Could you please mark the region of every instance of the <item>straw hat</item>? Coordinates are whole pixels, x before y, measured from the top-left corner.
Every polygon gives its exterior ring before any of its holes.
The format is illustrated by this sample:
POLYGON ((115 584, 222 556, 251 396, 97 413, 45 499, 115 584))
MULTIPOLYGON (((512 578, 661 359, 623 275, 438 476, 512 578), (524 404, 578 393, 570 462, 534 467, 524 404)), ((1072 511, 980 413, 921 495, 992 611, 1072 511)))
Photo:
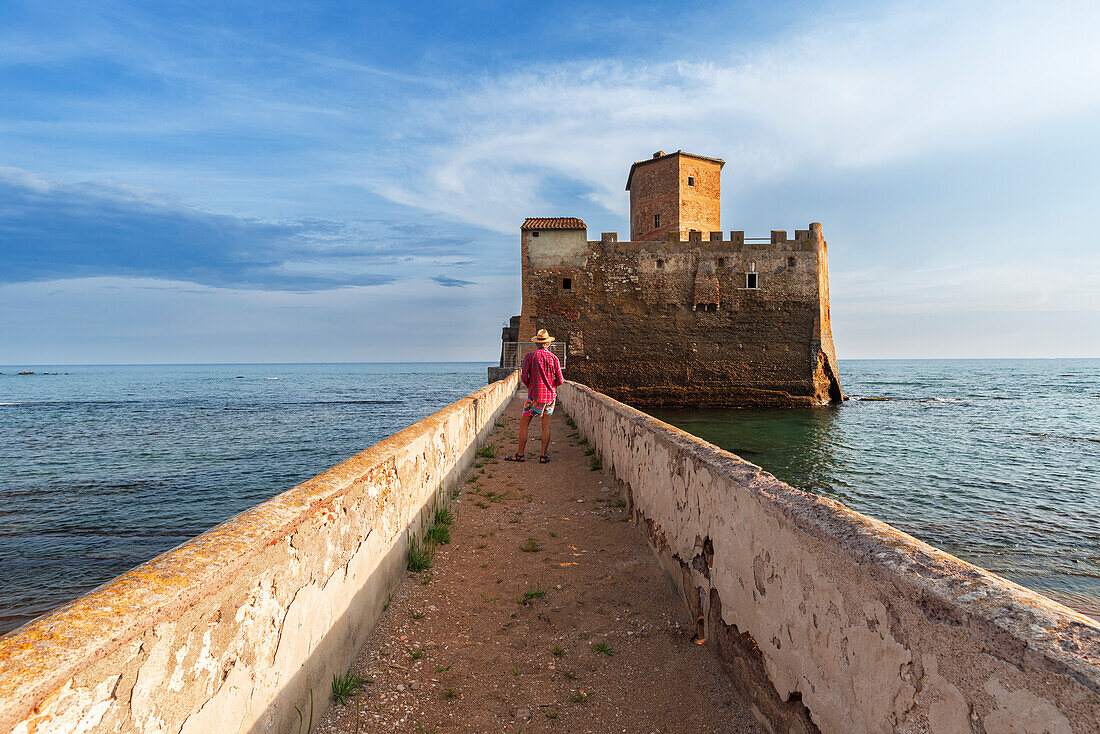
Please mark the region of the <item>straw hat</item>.
POLYGON ((540 329, 534 337, 534 341, 540 343, 550 343, 554 341, 554 338, 549 335, 546 329, 540 329))

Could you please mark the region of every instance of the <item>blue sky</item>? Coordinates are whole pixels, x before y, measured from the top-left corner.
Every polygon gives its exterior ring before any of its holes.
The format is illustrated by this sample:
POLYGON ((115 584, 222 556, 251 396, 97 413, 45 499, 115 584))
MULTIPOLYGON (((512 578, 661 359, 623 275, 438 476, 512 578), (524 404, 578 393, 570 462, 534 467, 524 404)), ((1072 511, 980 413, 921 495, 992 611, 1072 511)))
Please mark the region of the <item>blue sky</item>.
POLYGON ((758 234, 821 222, 830 245, 834 329, 839 357, 1100 357, 1100 238, 1094 225, 1100 193, 1100 6, 1093 2, 462 3, 0 2, 0 363, 323 361, 494 359, 500 324, 519 308, 518 227, 525 216, 580 215, 593 231, 627 231, 625 177, 630 163, 655 151, 681 149, 724 158, 723 226, 758 234))

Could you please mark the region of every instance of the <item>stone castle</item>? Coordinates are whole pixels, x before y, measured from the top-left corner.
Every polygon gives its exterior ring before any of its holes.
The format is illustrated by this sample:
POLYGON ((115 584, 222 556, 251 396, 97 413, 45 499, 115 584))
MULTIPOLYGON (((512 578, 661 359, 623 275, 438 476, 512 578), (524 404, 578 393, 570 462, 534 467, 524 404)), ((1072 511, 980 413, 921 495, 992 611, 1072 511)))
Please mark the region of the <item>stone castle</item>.
POLYGON ((826 241, 817 222, 788 238, 786 231, 772 231, 768 238, 746 238, 743 231, 722 232, 720 216, 721 159, 685 153, 659 153, 632 165, 625 185, 630 194, 630 241, 620 242, 616 233, 603 233, 599 240, 589 240, 586 223, 574 217, 528 218, 521 227, 522 311, 502 335, 505 341, 529 342, 539 328, 545 328, 566 346, 566 377, 634 405, 807 406, 838 402, 843 399, 831 332, 826 241))

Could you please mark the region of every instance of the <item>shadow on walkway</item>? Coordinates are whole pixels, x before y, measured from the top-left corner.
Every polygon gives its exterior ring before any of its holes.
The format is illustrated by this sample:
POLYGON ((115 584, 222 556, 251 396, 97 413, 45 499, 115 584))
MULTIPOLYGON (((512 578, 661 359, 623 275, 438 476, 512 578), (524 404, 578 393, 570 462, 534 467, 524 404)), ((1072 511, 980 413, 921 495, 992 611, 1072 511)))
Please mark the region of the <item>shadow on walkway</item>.
MULTIPOLYGON (((359 732, 723 732, 762 732, 710 650, 691 642, 694 626, 671 582, 626 513, 625 503, 586 454, 588 448, 559 411, 552 419, 551 464, 538 465, 539 422, 533 422, 525 464, 503 462, 514 450, 522 398, 515 398, 491 439, 496 457, 479 459, 451 506, 456 516, 449 543, 436 545, 430 571, 409 574, 358 657, 352 670, 371 679, 359 697, 359 732)), ((333 706, 313 732, 356 732, 356 704, 333 706)))

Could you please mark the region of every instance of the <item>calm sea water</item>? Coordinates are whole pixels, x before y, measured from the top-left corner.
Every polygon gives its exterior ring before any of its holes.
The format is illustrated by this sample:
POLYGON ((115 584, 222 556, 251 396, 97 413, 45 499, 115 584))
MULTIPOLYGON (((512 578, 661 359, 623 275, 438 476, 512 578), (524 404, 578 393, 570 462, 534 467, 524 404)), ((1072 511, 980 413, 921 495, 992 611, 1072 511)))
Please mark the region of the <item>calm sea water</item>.
POLYGON ((1002 360, 841 361, 841 381, 852 400, 834 408, 792 410, 652 410, 656 416, 756 463, 796 487, 836 499, 852 508, 885 521, 929 543, 1100 619, 1100 360, 1002 360))
POLYGON ((486 364, 415 364, 0 367, 0 466, 0 633, 7 631, 95 587, 252 506, 316 474, 486 384, 486 364), (54 376, 16 376, 21 369, 71 373, 54 376))
MULTIPOLYGON (((311 476, 485 384, 485 364, 427 364, 0 367, 0 469, 0 632, 10 630, 311 476), (16 376, 21 368, 69 375, 16 376)), ((855 398, 838 408, 780 411, 727 410, 654 411, 658 416, 737 453, 796 486, 840 500, 960 556, 1096 616, 1100 608, 1100 360, 1057 361, 842 361, 843 386, 855 398)))

